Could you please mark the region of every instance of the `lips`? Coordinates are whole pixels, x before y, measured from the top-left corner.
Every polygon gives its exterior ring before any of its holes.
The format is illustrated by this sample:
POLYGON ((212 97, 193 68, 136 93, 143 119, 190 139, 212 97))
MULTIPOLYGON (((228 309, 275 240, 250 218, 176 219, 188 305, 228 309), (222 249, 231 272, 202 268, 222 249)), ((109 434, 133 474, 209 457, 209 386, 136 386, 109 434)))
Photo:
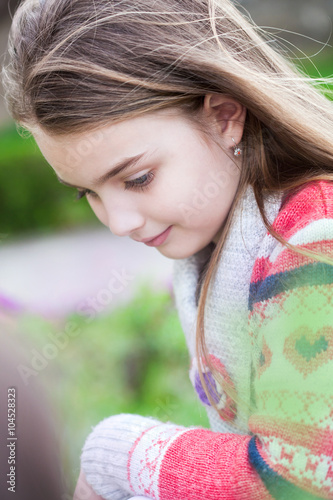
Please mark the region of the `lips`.
POLYGON ((150 239, 146 239, 140 241, 148 246, 159 246, 164 243, 168 236, 172 228, 172 226, 169 226, 165 231, 154 237, 150 239))

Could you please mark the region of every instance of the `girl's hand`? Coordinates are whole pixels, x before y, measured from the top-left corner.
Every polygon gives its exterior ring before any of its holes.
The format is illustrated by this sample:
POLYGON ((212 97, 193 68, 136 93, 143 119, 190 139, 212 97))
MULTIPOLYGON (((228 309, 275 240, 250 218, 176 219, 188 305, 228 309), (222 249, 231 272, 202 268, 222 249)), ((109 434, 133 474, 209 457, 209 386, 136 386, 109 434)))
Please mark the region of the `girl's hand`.
POLYGON ((81 469, 80 473, 74 494, 73 500, 105 500, 100 496, 95 493, 93 489, 88 483, 82 469, 81 469))
MULTIPOLYGON (((84 474, 81 469, 77 484, 74 494, 73 500, 104 500, 102 496, 97 495, 92 488, 88 483, 84 474)), ((147 497, 139 496, 134 496, 128 500, 149 500, 147 497)))

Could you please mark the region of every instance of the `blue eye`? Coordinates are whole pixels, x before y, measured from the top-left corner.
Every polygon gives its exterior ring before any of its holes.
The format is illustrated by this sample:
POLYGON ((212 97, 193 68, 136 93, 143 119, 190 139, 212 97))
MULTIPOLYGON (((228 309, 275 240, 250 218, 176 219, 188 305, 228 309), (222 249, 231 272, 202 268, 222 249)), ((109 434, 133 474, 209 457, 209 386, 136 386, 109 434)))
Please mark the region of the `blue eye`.
MULTIPOLYGON (((136 190, 144 190, 151 183, 154 178, 154 172, 150 172, 137 178, 130 181, 124 181, 125 186, 125 190, 129 189, 136 190)), ((96 193, 88 189, 78 190, 77 192, 76 199, 77 201, 84 197, 88 195, 93 198, 97 198, 98 196, 96 193)))
POLYGON ((130 181, 125 181, 125 190, 129 189, 133 189, 144 190, 152 181, 154 177, 154 173, 153 172, 149 172, 149 173, 143 175, 137 178, 130 181))

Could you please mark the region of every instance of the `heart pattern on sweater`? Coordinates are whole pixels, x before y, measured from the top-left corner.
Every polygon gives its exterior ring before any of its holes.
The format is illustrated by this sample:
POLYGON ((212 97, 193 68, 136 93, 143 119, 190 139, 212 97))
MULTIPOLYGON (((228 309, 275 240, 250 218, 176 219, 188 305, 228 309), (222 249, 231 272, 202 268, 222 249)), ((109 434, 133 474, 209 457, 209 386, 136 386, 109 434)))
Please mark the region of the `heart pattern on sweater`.
POLYGON ((286 357, 305 378, 313 372, 333 358, 333 326, 325 326, 315 331, 308 326, 302 326, 296 330, 286 339, 283 352, 286 357))
POLYGON ((262 349, 260 353, 259 361, 257 371, 258 378, 260 378, 262 375, 270 365, 272 360, 272 352, 268 345, 267 344, 265 338, 263 338, 263 342, 262 349))

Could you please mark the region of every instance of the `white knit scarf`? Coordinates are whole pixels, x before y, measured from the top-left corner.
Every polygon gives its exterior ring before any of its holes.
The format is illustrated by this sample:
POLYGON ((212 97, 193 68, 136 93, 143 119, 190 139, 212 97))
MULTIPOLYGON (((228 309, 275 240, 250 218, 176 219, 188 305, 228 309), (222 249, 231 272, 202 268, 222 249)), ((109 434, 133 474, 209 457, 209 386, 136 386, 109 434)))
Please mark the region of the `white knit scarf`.
MULTIPOLYGON (((244 408, 249 408, 250 398, 250 383, 251 361, 250 345, 247 328, 249 290, 252 270, 260 248, 267 232, 256 203, 252 187, 248 187, 236 209, 218 267, 215 279, 210 288, 205 310, 205 333, 208 352, 222 363, 224 372, 227 373, 235 387, 238 398, 245 403, 244 408)), ((198 278, 202 264, 210 253, 206 248, 188 258, 175 261, 173 281, 176 303, 182 327, 184 331, 192 363, 190 377, 194 386, 197 375, 197 363, 195 357, 195 337, 197 314, 197 307, 195 297, 198 278)), ((212 429, 219 432, 247 433, 247 412, 238 408, 236 417, 231 421, 223 420, 212 407, 205 405, 212 429)), ((277 217, 283 196, 279 194, 265 198, 265 212, 270 223, 277 217)), ((220 389, 222 395, 220 408, 225 403, 226 397, 220 389)))

